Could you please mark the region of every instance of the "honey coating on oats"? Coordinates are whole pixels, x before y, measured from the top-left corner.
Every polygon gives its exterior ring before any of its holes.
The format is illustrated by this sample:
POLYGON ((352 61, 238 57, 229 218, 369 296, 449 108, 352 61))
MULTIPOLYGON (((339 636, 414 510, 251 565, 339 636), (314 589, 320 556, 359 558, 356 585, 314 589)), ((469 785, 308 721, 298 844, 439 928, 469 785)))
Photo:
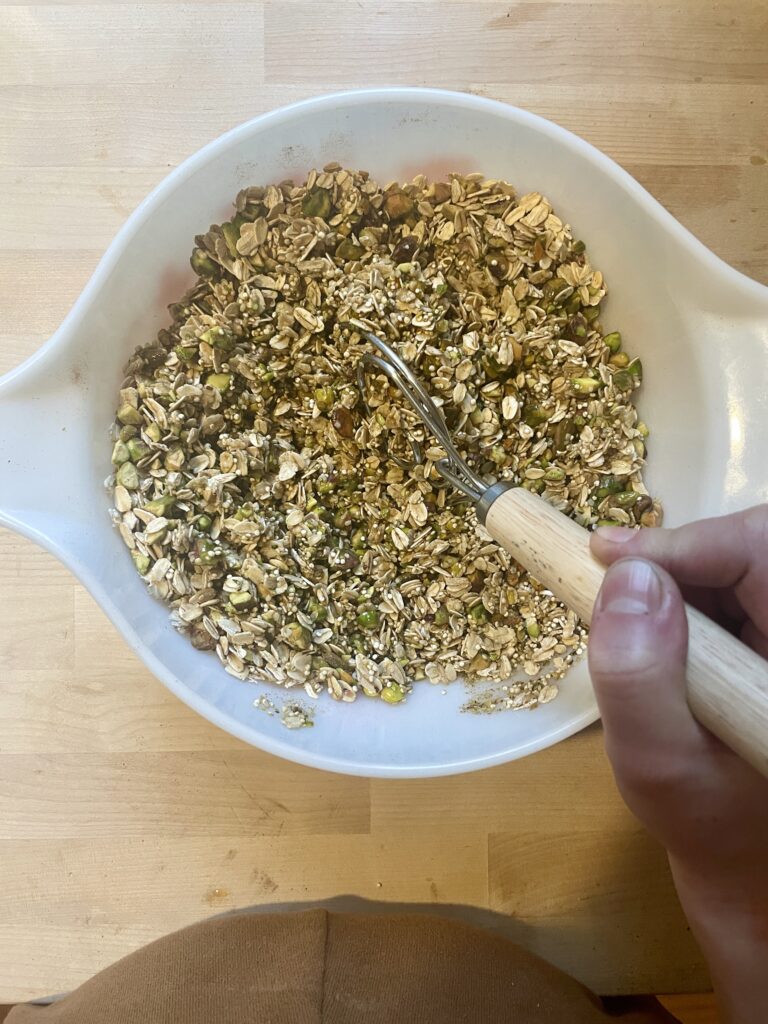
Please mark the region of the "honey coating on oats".
POLYGON ((508 707, 529 707, 553 698, 558 680, 585 646, 586 626, 489 539, 467 499, 447 488, 434 466, 444 454, 384 376, 369 375, 365 398, 358 392, 357 366, 367 346, 349 320, 356 319, 389 341, 424 381, 443 413, 459 451, 484 479, 519 481, 583 524, 657 525, 662 513, 641 482, 647 432, 631 401, 642 376, 641 363, 624 352, 619 332, 602 330, 603 277, 545 198, 535 192, 518 198, 512 185, 476 174, 381 187, 366 174, 330 165, 303 182, 247 188, 237 196, 233 219, 198 237, 191 261, 198 281, 171 309, 172 325, 133 355, 125 370, 114 430, 114 519, 140 573, 196 648, 215 651, 229 673, 350 701, 361 695, 399 704, 415 681, 509 680, 508 707))

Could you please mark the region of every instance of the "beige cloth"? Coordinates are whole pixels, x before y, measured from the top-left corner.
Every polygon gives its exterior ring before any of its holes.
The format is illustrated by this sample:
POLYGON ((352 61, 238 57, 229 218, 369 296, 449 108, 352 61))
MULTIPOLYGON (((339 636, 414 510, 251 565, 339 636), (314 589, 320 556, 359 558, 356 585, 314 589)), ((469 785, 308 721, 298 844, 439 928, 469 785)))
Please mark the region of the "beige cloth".
POLYGON ((508 1024, 599 1024, 618 1019, 624 1024, 666 1024, 675 1020, 657 1004, 646 1010, 608 1011, 597 997, 552 966, 501 937, 461 923, 419 914, 388 916, 335 913, 319 910, 278 914, 253 913, 210 919, 157 941, 109 967, 62 1000, 48 1006, 23 1005, 11 1011, 6 1024, 508 1024))

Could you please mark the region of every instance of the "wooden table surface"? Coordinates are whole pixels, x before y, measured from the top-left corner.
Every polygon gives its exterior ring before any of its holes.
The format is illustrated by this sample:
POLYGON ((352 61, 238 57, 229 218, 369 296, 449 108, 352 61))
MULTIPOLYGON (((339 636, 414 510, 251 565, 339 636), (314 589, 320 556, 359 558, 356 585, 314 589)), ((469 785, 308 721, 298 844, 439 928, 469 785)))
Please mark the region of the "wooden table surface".
MULTIPOLYGON (((465 904, 502 913, 510 934, 603 992, 682 991, 706 987, 706 974, 674 897, 663 854, 623 808, 604 759, 599 726, 530 759, 476 775, 418 782, 372 781, 322 774, 268 757, 215 729, 173 698, 141 665, 82 588, 48 555, 5 531, 0 538, 0 1003, 70 989, 110 962, 169 930, 229 908, 352 894, 374 900, 465 904)), ((538 2, 431 0, 276 0, 264 3, 49 3, 0 7, 0 372, 10 369, 50 335, 86 282, 105 246, 135 205, 177 163, 221 132, 271 107, 324 91, 370 84, 419 84, 469 90, 527 107, 572 129, 617 159, 719 255, 757 279, 768 280, 768 9, 762 1, 628 0, 538 2)))

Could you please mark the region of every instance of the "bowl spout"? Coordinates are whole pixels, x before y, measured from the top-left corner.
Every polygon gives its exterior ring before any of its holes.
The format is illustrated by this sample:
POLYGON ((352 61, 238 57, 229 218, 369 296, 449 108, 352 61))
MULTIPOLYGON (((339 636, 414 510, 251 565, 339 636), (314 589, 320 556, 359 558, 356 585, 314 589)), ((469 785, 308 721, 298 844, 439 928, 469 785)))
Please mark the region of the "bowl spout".
POLYGON ((72 355, 49 343, 22 366, 0 379, 0 524, 15 530, 51 548, 65 546, 67 532, 77 531, 84 494, 93 487, 84 488, 92 442, 86 412, 88 383, 85 369, 76 366, 72 355))

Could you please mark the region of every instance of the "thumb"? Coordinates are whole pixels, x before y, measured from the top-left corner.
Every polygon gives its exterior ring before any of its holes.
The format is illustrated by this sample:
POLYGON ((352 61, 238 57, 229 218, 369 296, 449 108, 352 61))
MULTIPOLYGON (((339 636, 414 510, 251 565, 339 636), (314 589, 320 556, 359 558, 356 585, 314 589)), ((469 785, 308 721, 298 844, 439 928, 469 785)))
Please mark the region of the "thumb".
POLYGON ((643 804, 659 795, 659 788, 683 779, 698 762, 707 745, 707 736, 695 720, 687 706, 685 674, 688 633, 683 599, 675 582, 665 570, 642 558, 627 558, 616 562, 608 569, 593 614, 588 650, 590 670, 604 724, 606 749, 624 797, 641 818, 649 817, 643 804))

